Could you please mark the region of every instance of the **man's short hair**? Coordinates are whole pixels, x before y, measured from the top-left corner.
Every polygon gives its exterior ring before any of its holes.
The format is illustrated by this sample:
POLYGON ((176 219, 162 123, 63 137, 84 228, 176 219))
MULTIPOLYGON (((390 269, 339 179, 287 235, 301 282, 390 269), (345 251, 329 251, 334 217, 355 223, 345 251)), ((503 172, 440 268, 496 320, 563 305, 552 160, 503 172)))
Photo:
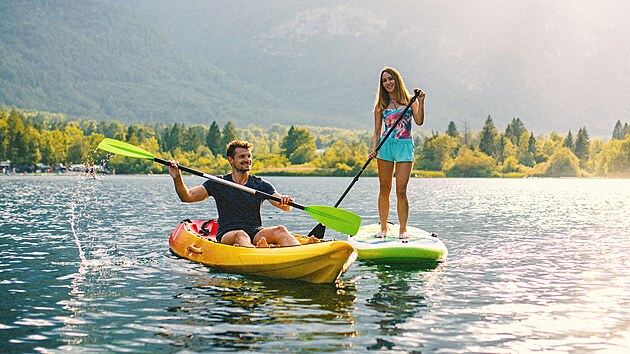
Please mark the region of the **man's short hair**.
POLYGON ((250 149, 254 146, 253 145, 247 141, 241 140, 231 140, 226 146, 226 156, 234 158, 235 148, 241 148, 250 149))

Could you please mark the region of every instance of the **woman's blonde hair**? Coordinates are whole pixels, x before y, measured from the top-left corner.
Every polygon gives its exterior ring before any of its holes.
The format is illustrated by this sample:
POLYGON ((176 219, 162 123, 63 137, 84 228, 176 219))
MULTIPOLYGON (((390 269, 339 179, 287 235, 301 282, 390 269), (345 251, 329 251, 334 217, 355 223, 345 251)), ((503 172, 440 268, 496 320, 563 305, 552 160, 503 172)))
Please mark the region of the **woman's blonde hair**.
POLYGON ((410 97, 409 93, 408 93, 403 80, 399 72, 395 69, 391 67, 385 67, 381 72, 379 76, 379 84, 377 92, 376 97, 374 108, 374 112, 382 112, 386 109, 390 102, 389 95, 383 85, 382 79, 385 72, 389 73, 393 77, 395 81, 395 87, 394 91, 396 99, 399 103, 405 105, 409 103, 410 97))

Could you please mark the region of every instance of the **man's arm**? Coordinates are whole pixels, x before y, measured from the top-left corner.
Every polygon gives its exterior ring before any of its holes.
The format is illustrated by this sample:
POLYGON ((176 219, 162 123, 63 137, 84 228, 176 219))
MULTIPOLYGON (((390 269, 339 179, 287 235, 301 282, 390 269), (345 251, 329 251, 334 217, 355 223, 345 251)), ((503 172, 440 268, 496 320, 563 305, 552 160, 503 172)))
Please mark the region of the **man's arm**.
POLYGON ((174 181, 175 189, 178 196, 182 202, 190 203, 202 201, 209 197, 206 188, 203 186, 198 186, 188 189, 185 185, 183 181, 181 173, 178 167, 176 161, 171 161, 171 166, 168 167, 169 173, 174 181))

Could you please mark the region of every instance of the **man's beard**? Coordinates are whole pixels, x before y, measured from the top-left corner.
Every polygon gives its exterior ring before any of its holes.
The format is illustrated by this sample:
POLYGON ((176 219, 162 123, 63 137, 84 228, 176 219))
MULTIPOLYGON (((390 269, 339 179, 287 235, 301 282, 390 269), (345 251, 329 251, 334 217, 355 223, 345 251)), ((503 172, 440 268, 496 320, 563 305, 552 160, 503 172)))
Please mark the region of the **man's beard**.
POLYGON ((248 165, 246 169, 240 168, 235 166, 234 168, 237 172, 242 173, 248 172, 250 170, 250 166, 248 165))

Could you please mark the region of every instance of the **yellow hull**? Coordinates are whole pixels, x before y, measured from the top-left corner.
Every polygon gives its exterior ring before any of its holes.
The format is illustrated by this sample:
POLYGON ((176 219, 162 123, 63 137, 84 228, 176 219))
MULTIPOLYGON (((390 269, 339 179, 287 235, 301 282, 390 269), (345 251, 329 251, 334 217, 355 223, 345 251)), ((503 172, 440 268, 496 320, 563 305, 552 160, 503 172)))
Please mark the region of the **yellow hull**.
POLYGON ((182 222, 171 234, 169 238, 169 245, 172 252, 179 256, 224 272, 252 275, 280 279, 292 279, 315 283, 332 283, 351 266, 357 256, 356 249, 346 241, 327 241, 294 247, 250 248, 226 245, 215 242, 214 235, 202 236, 198 233, 202 221, 196 220, 192 222, 182 222))

